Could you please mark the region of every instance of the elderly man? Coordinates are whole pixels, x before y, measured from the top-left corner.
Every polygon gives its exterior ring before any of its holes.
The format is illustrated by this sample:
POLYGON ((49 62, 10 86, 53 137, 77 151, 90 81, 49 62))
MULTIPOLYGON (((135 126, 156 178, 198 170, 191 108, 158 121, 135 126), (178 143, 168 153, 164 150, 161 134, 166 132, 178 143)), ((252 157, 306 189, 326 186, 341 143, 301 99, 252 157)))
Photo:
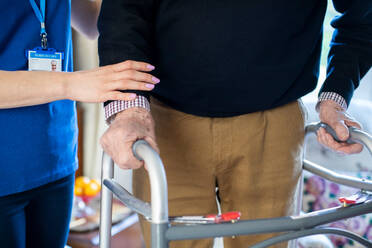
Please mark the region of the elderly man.
MULTIPOLYGON (((134 193, 141 198, 149 200, 149 186, 143 164, 134 158, 130 148, 136 139, 146 139, 154 148, 159 150, 166 168, 169 190, 170 215, 199 215, 218 212, 215 200, 217 185, 222 212, 240 210, 244 219, 276 217, 293 214, 298 211, 297 196, 300 183, 305 114, 299 98, 313 90, 317 84, 322 37, 322 27, 327 4, 326 0, 249 1, 245 0, 228 1, 206 0, 112 0, 103 2, 99 25, 100 34, 99 45, 100 60, 102 65, 128 60, 140 60, 156 65, 155 74, 161 81, 151 93, 151 105, 149 95, 139 92, 139 96, 133 101, 115 101, 105 103, 106 118, 111 124, 101 141, 104 149, 121 168, 134 169, 134 193)), ((372 40, 372 0, 334 0, 335 8, 343 14, 331 23, 335 29, 329 56, 328 74, 319 96, 319 118, 333 127, 343 141, 349 136, 346 126, 359 126, 356 122, 346 115, 346 110, 360 79, 371 67, 372 40)), ((359 152, 362 148, 359 144, 336 143, 323 129, 318 132, 318 141, 340 152, 349 153, 359 152)), ((267 236, 227 238, 223 241, 226 247, 246 247, 263 239, 267 236)), ((173 247, 211 247, 212 240, 172 242, 173 247)), ((149 226, 142 222, 147 243, 149 239, 149 226)))

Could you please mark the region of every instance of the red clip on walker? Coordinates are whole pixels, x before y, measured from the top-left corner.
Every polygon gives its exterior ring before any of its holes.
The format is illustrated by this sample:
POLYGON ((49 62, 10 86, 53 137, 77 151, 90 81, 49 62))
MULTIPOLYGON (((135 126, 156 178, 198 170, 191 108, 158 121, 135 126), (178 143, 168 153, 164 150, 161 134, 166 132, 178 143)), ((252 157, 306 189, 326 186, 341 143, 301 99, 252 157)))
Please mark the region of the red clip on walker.
POLYGON ((363 203, 368 200, 369 196, 368 194, 362 191, 360 191, 348 197, 340 197, 339 199, 340 203, 342 203, 344 207, 348 206, 349 205, 353 205, 363 203))
POLYGON ((169 218, 171 222, 179 223, 194 224, 205 224, 216 223, 231 222, 233 223, 239 220, 241 216, 241 213, 237 211, 232 211, 234 212, 230 212, 219 214, 211 214, 204 216, 181 216, 171 217, 169 218))
POLYGON ((232 211, 234 212, 230 212, 219 214, 221 215, 211 214, 204 217, 208 218, 212 218, 214 219, 214 223, 229 222, 235 222, 240 219, 241 215, 241 213, 237 211, 232 211))

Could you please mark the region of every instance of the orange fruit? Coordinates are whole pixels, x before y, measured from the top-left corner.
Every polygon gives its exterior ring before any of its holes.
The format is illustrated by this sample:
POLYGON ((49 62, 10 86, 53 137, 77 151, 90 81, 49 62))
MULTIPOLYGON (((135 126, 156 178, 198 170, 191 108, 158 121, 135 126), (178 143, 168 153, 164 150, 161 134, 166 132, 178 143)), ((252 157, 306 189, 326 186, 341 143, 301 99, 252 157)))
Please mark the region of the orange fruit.
POLYGON ((101 182, 100 181, 96 179, 93 179, 89 182, 97 184, 98 187, 101 188, 101 182))
POLYGON ((90 183, 90 179, 89 178, 84 176, 79 176, 81 177, 77 177, 75 181, 75 187, 79 187, 83 188, 90 183))
POLYGON ((74 189, 74 195, 77 196, 82 196, 84 192, 83 188, 81 187, 79 187, 75 186, 74 189))
POLYGON ((93 196, 97 195, 100 191, 100 187, 96 182, 92 182, 92 180, 89 184, 84 187, 84 195, 87 196, 93 196))

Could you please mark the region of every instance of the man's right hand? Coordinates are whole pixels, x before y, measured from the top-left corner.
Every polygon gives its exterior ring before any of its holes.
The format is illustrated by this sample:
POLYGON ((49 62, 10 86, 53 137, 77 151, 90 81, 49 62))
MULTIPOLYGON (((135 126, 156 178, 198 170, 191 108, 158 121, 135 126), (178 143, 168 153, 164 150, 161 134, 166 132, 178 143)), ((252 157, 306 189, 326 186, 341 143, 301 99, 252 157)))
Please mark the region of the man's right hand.
POLYGON ((118 113, 108 129, 101 138, 101 144, 104 150, 114 161, 121 169, 136 169, 142 166, 143 162, 134 157, 132 150, 132 146, 134 142, 140 139, 145 139, 157 152, 158 150, 155 139, 154 122, 150 112, 142 108, 130 108, 118 113))

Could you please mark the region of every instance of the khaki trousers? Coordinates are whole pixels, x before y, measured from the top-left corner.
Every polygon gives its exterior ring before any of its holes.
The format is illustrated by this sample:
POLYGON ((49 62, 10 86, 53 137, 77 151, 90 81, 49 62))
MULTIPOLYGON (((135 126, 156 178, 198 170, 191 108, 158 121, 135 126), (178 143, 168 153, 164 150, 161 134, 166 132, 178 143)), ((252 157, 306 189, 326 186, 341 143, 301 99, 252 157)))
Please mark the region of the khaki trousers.
MULTIPOLYGON (((225 118, 211 118, 199 117, 179 112, 152 99, 152 112, 156 125, 156 134, 161 156, 165 167, 168 182, 169 212, 170 216, 195 215, 202 215, 217 213, 216 196, 216 186, 218 186, 222 212, 235 211, 240 211, 243 219, 271 218, 295 214, 299 212, 299 196, 301 182, 304 129, 304 114, 302 104, 298 101, 270 110, 233 117, 225 118)), ((146 171, 142 168, 133 172, 133 189, 136 196, 150 202, 150 187, 146 171)), ((224 238, 224 248, 230 248, 247 247, 273 235, 245 236, 224 238)), ((212 247, 213 239, 205 240, 179 241, 170 241, 170 247, 185 248, 193 247, 197 248, 212 247)), ((140 220, 147 246, 150 247, 150 225, 146 221, 140 220)), ((286 243, 274 247, 287 247, 286 243)))

